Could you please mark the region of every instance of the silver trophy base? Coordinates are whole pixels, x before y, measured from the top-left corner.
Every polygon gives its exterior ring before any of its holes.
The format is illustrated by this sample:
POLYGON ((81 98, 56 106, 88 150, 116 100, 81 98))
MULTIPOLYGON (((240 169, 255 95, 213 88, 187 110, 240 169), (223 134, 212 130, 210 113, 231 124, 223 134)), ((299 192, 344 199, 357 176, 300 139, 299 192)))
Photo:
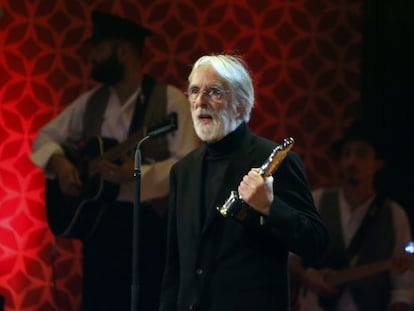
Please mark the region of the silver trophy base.
POLYGON ((246 217, 248 213, 249 207, 240 197, 237 191, 231 191, 229 198, 228 198, 222 206, 218 207, 217 208, 220 213, 225 217, 231 217, 235 218, 239 220, 244 220, 246 217))

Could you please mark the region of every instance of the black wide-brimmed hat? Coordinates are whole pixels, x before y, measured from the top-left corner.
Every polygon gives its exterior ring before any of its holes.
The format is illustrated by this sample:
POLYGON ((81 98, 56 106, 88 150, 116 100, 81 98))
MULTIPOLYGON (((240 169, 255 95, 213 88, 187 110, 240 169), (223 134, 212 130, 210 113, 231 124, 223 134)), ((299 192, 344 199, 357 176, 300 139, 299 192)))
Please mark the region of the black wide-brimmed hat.
POLYGON ((92 13, 92 17, 93 29, 92 34, 87 40, 87 42, 92 43, 97 43, 103 40, 108 39, 117 38, 127 40, 131 42, 138 43, 142 43, 146 37, 152 34, 150 30, 143 26, 135 22, 117 15, 105 12, 94 10, 92 13))
POLYGON ((379 134, 377 130, 370 124, 366 121, 360 119, 356 119, 348 128, 345 129, 343 137, 332 144, 332 149, 336 154, 340 154, 344 144, 350 141, 363 141, 373 146, 375 150, 376 154, 378 158, 382 158, 384 155, 384 147, 379 134))

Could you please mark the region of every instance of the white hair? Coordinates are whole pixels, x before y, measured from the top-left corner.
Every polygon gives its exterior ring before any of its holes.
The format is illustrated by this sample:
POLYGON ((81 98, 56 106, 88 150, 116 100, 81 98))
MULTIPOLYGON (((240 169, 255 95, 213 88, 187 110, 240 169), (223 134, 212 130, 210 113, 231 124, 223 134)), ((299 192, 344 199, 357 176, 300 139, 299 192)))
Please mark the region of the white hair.
POLYGON ((242 105, 244 109, 241 117, 246 123, 249 121, 251 112, 254 105, 255 98, 254 97, 254 90, 252 78, 249 72, 247 65, 242 58, 238 56, 220 54, 218 55, 201 56, 194 64, 188 79, 190 81, 194 71, 200 66, 208 64, 212 66, 215 70, 229 85, 233 94, 233 105, 236 106, 242 105))

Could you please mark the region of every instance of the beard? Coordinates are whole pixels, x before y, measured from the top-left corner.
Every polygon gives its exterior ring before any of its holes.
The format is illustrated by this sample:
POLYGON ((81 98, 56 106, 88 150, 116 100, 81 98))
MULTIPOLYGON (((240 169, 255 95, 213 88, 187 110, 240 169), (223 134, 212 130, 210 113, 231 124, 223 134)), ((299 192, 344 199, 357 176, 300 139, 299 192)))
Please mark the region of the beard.
POLYGON ((195 130, 198 137, 203 141, 209 143, 217 142, 236 129, 238 124, 236 118, 236 114, 230 109, 222 109, 216 112, 209 107, 203 108, 192 109, 192 117, 195 130), (200 117, 209 119, 212 121, 205 124, 200 120, 200 117))
POLYGON ((125 71, 124 67, 119 61, 116 55, 115 50, 111 55, 105 62, 99 63, 94 63, 91 74, 92 78, 96 81, 104 84, 105 85, 113 85, 119 82, 123 79, 125 71))

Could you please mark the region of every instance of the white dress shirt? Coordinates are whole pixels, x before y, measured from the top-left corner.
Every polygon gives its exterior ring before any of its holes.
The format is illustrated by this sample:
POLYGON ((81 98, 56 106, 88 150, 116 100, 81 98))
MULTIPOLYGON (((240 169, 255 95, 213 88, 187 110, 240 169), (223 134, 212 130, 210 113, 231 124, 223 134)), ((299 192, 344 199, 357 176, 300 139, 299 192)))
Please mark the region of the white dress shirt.
MULTIPOLYGON (((182 91, 168 84, 167 89, 167 113, 177 112, 178 124, 178 129, 167 135, 168 147, 171 156, 163 161, 142 165, 141 170, 141 200, 144 201, 155 198, 159 198, 167 195, 169 187, 169 172, 172 165, 179 159, 198 146, 199 142, 194 131, 191 118, 190 105, 182 91)), ((69 139, 75 141, 82 139, 83 127, 83 118, 87 101, 96 89, 96 87, 80 96, 54 119, 41 128, 33 144, 33 149, 30 158, 36 166, 42 169, 46 173, 45 168, 51 156, 56 153, 64 153, 61 144, 69 139)), ((127 138, 129 128, 133 115, 135 105, 140 92, 139 87, 127 100, 122 106, 118 97, 112 88, 101 127, 101 137, 116 138, 120 143, 127 138)), ((118 201, 134 201, 134 181, 127 184, 122 184, 118 197, 118 201)), ((55 176, 47 175, 50 179, 55 176)))
MULTIPOLYGON (((344 198, 343 191, 339 191, 339 201, 341 224, 342 234, 344 239, 345 247, 348 247, 353 237, 357 231, 367 212, 371 203, 375 197, 374 195, 354 210, 347 203, 344 198)), ((399 274, 390 270, 390 276, 392 289, 391 294, 391 303, 396 302, 404 302, 410 304, 414 304, 414 275, 413 271, 408 271, 402 274, 399 274)), ((406 245, 411 241, 411 232, 408 218, 406 212, 395 201, 391 201, 391 209, 395 234, 395 254, 401 253, 406 245)), ((337 304, 335 311, 360 311, 355 303, 349 290, 345 290, 337 304)), ((305 296, 300 297, 301 301, 301 311, 313 311, 322 310, 317 303, 317 298, 315 294, 308 290, 305 296)), ((319 209, 321 198, 324 188, 319 188, 312 192, 316 208, 319 209)))

